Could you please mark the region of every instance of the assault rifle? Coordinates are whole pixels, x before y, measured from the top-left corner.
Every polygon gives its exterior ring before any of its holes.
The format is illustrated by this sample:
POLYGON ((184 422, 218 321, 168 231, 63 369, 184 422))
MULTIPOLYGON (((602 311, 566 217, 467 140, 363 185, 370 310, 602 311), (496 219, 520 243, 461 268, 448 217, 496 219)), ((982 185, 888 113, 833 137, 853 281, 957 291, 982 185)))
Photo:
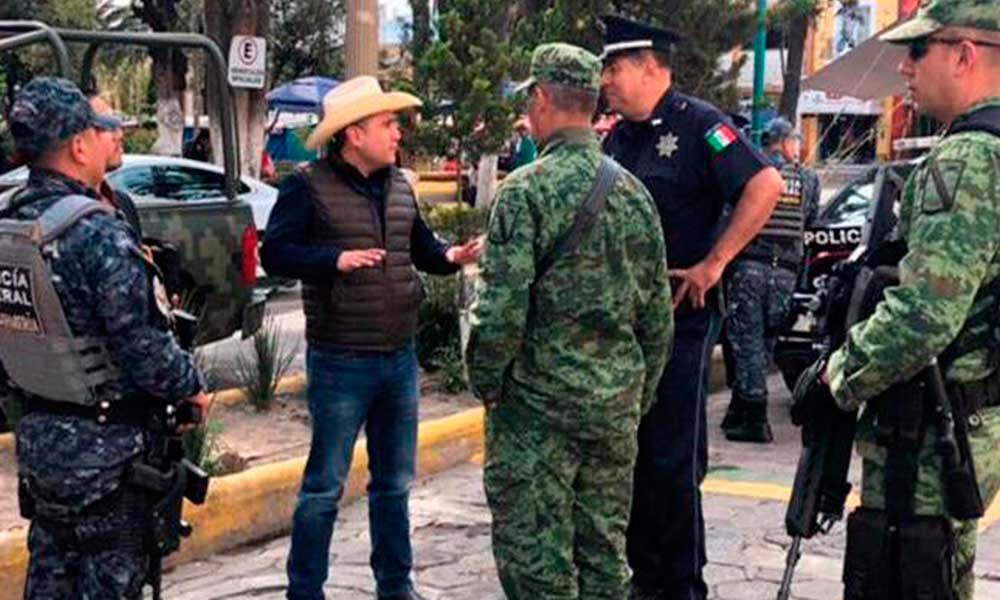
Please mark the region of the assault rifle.
POLYGON ((143 459, 131 464, 128 476, 131 484, 150 492, 155 498, 145 537, 145 543, 150 559, 146 582, 152 587, 154 600, 160 600, 160 593, 163 558, 179 548, 181 539, 189 536, 193 529, 182 517, 184 498, 198 505, 203 504, 206 499, 210 477, 200 468, 185 457, 180 428, 184 425, 197 425, 201 423, 201 412, 196 406, 185 403, 178 406, 168 405, 152 419, 150 447, 143 459))
POLYGON ((821 359, 801 376, 795 387, 792 410, 793 423, 802 427, 802 449, 785 518, 786 531, 793 538, 786 559, 786 565, 777 600, 788 600, 795 568, 801 556, 801 542, 819 533, 827 533, 837 521, 842 519, 846 500, 852 486, 847 480, 855 435, 857 411, 845 412, 837 406, 827 386, 818 383, 819 369, 824 368, 829 353, 842 342, 846 315, 856 271, 850 263, 841 263, 824 283, 819 295, 822 316, 819 321, 821 359))
POLYGON ((897 222, 893 209, 904 180, 896 168, 888 166, 879 170, 872 185, 879 194, 869 209, 861 242, 850 258, 836 265, 830 275, 819 282, 816 300, 810 308, 818 317, 816 349, 820 359, 798 379, 793 395, 792 422, 802 428, 802 449, 785 518, 786 530, 792 539, 786 558, 786 566, 777 596, 778 600, 788 600, 795 568, 801 556, 801 542, 818 534, 826 534, 844 515, 845 504, 852 487, 848 480, 857 422, 857 411, 847 412, 838 407, 828 388, 818 380, 830 354, 843 344, 848 327, 868 314, 861 314, 878 300, 872 296, 878 286, 868 285, 870 278, 883 275, 875 265, 897 264, 900 249, 897 245, 881 243, 889 237, 897 222))

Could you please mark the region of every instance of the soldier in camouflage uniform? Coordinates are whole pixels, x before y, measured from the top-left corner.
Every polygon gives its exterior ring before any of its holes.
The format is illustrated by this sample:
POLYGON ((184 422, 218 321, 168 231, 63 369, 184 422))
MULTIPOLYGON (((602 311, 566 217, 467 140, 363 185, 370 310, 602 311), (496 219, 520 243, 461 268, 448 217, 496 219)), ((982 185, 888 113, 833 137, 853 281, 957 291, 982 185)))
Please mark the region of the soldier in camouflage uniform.
MULTIPOLYGON (((123 481, 127 468, 147 449, 148 435, 135 419, 114 420, 104 424, 69 410, 86 407, 37 398, 11 390, 10 381, 0 381, 0 388, 22 396, 26 414, 18 424, 16 434, 19 477, 24 495, 22 509, 33 504, 34 512, 28 541, 31 554, 24 597, 35 600, 140 598, 148 563, 143 547, 144 521, 151 505, 149 496, 123 481), (50 407, 69 406, 66 413, 50 412, 50 407)), ((98 390, 98 397, 112 400, 112 414, 144 414, 156 399, 177 402, 185 400, 206 408, 208 401, 192 357, 180 349, 166 326, 165 307, 154 298, 150 266, 143 260, 135 233, 111 214, 99 212, 83 218, 63 233, 46 253, 55 288, 73 337, 102 337, 121 375, 98 390)), ((85 97, 71 82, 56 78, 36 78, 20 90, 8 118, 17 149, 28 157, 31 170, 27 187, 0 210, 0 218, 34 220, 61 198, 71 195, 95 197, 115 142, 110 134, 118 122, 96 114, 85 97)))
POLYGON ((599 598, 622 599, 628 591, 624 551, 639 419, 651 406, 660 375, 670 353, 673 325, 663 237, 652 198, 640 182, 621 168, 601 214, 575 251, 559 256, 543 279, 534 281, 539 262, 566 232, 592 187, 602 158, 599 144, 589 125, 599 90, 600 62, 584 49, 564 44, 545 44, 534 50, 529 81, 528 115, 544 149, 537 160, 508 176, 499 190, 491 217, 467 357, 473 392, 487 404, 485 486, 493 518, 493 548, 500 579, 507 596, 513 599, 599 598))
MULTIPOLYGON (((909 55, 898 67, 921 110, 949 126, 948 132, 906 184, 902 201, 899 233, 908 243, 908 252, 899 265, 900 286, 889 289, 871 317, 851 329, 846 344, 831 356, 825 374, 837 403, 844 409, 854 409, 898 382, 909 380, 938 356, 950 391, 957 390, 977 403, 968 419, 970 447, 982 499, 988 507, 1000 485, 1000 401, 997 397, 997 323, 1000 298, 1000 136, 1000 22, 1000 3, 996 0, 933 0, 923 4, 915 18, 883 36, 884 41, 909 45, 909 55), (986 122, 995 132, 969 131, 955 133, 971 122, 986 122)), ((882 510, 886 505, 884 482, 886 450, 875 444, 874 410, 866 410, 859 424, 858 449, 864 460, 862 505, 882 510)), ((914 509, 916 515, 947 515, 943 497, 940 459, 933 446, 934 433, 929 431, 919 452, 914 509)), ((953 588, 959 599, 973 599, 977 521, 954 521, 957 542, 953 588)))
POLYGON ((767 372, 776 335, 787 325, 792 299, 804 257, 804 227, 815 215, 819 199, 819 182, 816 174, 798 163, 798 135, 789 121, 778 116, 769 123, 766 132, 767 157, 782 174, 783 186, 777 207, 764 227, 726 270, 725 287, 728 310, 726 318, 726 336, 731 349, 733 371, 730 383, 732 395, 726 416, 721 425, 728 440, 769 444, 773 438, 767 415, 767 372))

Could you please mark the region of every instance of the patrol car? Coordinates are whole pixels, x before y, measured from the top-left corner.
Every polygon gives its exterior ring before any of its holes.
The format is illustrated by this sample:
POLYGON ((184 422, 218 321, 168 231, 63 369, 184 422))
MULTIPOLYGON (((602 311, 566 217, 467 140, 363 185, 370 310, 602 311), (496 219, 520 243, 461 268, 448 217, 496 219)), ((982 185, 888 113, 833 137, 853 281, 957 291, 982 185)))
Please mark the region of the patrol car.
POLYGON ((874 217, 873 208, 887 202, 894 205, 898 200, 907 177, 919 160, 909 160, 874 166, 849 183, 822 207, 816 219, 806 227, 804 236, 805 250, 805 262, 792 303, 789 329, 777 339, 774 351, 774 361, 791 391, 800 373, 818 357, 815 347, 816 312, 818 308, 817 289, 836 263, 849 257, 864 238, 865 232, 874 217))

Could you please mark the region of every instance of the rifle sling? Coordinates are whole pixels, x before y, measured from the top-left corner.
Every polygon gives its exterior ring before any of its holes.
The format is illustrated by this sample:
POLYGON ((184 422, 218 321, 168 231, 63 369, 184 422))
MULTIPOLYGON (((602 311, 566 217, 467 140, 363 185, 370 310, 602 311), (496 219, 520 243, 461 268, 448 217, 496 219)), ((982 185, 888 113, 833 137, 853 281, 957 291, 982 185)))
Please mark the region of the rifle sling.
POLYGON ((585 235, 592 227, 604 209, 607 197, 614 185, 622 169, 613 160, 606 156, 602 156, 593 185, 587 197, 577 210, 572 224, 569 230, 556 242, 551 251, 540 260, 536 268, 534 283, 541 281, 547 274, 558 258, 576 250, 585 235))

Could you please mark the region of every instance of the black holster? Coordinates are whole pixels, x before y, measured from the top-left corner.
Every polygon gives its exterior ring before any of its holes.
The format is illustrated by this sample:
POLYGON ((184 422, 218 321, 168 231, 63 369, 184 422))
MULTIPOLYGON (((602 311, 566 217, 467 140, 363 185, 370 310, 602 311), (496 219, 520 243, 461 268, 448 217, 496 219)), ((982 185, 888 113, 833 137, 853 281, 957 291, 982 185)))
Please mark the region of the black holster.
POLYGON ((885 468, 885 485, 886 511, 895 518, 902 519, 912 516, 916 482, 919 468, 918 457, 925 430, 926 403, 923 383, 916 379, 896 384, 878 397, 874 404, 876 411, 876 443, 888 450, 885 468))
POLYGON ((844 600, 954 600, 954 572, 955 540, 949 520, 943 517, 913 517, 895 524, 886 512, 865 508, 857 508, 847 519, 847 543, 843 577, 845 588, 844 600))

